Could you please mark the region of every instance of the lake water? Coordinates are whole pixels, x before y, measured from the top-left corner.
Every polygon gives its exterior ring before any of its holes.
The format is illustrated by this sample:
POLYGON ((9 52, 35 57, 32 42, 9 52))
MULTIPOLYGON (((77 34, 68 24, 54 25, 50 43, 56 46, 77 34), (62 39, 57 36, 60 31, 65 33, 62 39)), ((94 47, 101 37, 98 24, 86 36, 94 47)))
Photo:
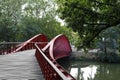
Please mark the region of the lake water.
POLYGON ((67 62, 63 62, 65 63, 61 65, 63 65, 65 69, 67 69, 70 74, 74 77, 77 79, 75 80, 120 80, 120 64, 116 64, 112 63, 114 64, 104 63, 92 62, 88 61, 90 62, 82 61, 69 61, 67 62))

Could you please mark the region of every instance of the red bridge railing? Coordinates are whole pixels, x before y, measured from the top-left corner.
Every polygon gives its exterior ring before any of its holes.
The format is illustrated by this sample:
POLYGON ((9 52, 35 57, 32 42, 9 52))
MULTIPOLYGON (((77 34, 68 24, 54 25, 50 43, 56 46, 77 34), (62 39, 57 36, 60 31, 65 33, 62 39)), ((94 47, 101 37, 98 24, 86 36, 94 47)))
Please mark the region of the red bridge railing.
POLYGON ((17 48, 21 46, 20 44, 24 42, 1 42, 0 45, 0 55, 2 55, 7 54, 12 52, 17 48))
POLYGON ((61 58, 63 57, 70 56, 71 48, 69 44, 69 42, 67 38, 66 39, 65 35, 59 35, 54 38, 48 43, 47 39, 45 35, 37 34, 39 35, 37 35, 25 42, 18 45, 10 50, 6 50, 5 53, 6 54, 7 52, 7 54, 16 52, 30 49, 36 49, 36 51, 35 55, 37 59, 43 73, 46 80, 75 80, 75 78, 74 78, 61 66, 56 62, 56 60, 61 58))
POLYGON ((50 60, 45 54, 38 46, 38 44, 35 44, 36 48, 36 54, 35 55, 37 59, 41 69, 43 73, 46 80, 76 80, 65 70, 64 69, 64 68, 58 64, 55 60, 50 60))
POLYGON ((39 34, 35 36, 28 40, 24 42, 8 42, 0 43, 0 47, 1 47, 0 51, 0 55, 8 54, 17 52, 31 49, 35 49, 35 45, 33 44, 37 43, 41 43, 41 47, 44 47, 48 42, 46 36, 42 34, 39 34), (2 48, 2 46, 3 46, 3 47, 2 48), (9 49, 8 50, 8 48, 9 48, 9 49))

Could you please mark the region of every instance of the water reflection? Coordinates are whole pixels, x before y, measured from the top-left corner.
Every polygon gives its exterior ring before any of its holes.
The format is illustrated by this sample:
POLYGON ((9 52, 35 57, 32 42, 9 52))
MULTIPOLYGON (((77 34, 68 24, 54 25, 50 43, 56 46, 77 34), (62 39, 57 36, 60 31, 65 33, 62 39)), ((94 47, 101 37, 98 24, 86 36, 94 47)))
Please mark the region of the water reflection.
POLYGON ((78 80, 93 80, 97 71, 97 69, 98 67, 94 65, 89 65, 88 67, 80 68, 71 68, 70 73, 70 74, 76 78, 78 80))
MULTIPOLYGON (((66 68, 67 68, 68 72, 70 72, 70 74, 76 78, 78 80, 120 80, 120 64, 114 64, 100 63, 92 62, 78 61, 71 61, 73 62, 69 62, 66 68)), ((66 61, 65 65, 67 63, 66 61)))
MULTIPOLYGON (((81 68, 81 71, 83 75, 83 79, 86 80, 90 79, 94 79, 95 75, 97 71, 97 66, 93 65, 90 65, 90 66, 83 68, 81 68)), ((81 77, 82 77, 82 76, 81 75, 81 77)))
POLYGON ((71 68, 70 74, 74 77, 77 78, 78 72, 78 68, 71 68))

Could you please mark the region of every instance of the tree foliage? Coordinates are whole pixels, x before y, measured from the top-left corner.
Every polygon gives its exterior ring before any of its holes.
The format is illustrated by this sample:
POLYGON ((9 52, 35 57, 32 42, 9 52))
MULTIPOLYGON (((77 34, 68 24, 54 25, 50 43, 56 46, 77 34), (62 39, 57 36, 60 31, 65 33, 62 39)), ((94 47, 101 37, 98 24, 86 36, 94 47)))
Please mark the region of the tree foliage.
POLYGON ((60 24, 55 18, 56 14, 57 16, 56 9, 56 2, 55 4, 53 0, 50 1, 48 0, 15 0, 0 0, 0 34, 3 34, 1 35, 0 36, 0 42, 5 41, 24 41, 28 39, 37 34, 46 34, 49 40, 58 34, 66 34, 72 41, 73 39, 72 37, 71 39, 69 33, 73 32, 70 28, 66 28, 66 27, 60 25, 60 24))
POLYGON ((90 41, 91 42, 96 38, 98 37, 100 33, 107 29, 111 27, 115 27, 120 24, 120 1, 118 0, 57 0, 59 8, 58 7, 58 11, 62 14, 60 14, 61 18, 65 20, 68 25, 69 28, 70 26, 73 30, 78 32, 80 37, 82 40, 83 45, 88 46, 90 45, 90 41))

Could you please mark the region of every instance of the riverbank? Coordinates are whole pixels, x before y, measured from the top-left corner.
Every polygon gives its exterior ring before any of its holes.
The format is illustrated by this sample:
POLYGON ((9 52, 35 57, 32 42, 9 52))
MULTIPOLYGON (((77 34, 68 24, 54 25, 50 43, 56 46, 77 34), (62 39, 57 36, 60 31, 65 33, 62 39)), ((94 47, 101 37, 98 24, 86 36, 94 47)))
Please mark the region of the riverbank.
POLYGON ((117 54, 111 53, 113 54, 108 54, 106 57, 106 54, 102 53, 101 55, 101 52, 98 56, 98 49, 91 49, 93 50, 89 50, 86 52, 83 50, 75 51, 75 49, 72 53, 72 59, 75 60, 80 61, 78 60, 83 61, 94 61, 97 62, 95 61, 100 62, 115 63, 120 63, 120 56, 117 54))
POLYGON ((72 57, 77 60, 87 59, 90 60, 96 59, 97 50, 90 50, 85 53, 85 51, 84 50, 80 50, 78 51, 73 51, 72 53, 72 57))

